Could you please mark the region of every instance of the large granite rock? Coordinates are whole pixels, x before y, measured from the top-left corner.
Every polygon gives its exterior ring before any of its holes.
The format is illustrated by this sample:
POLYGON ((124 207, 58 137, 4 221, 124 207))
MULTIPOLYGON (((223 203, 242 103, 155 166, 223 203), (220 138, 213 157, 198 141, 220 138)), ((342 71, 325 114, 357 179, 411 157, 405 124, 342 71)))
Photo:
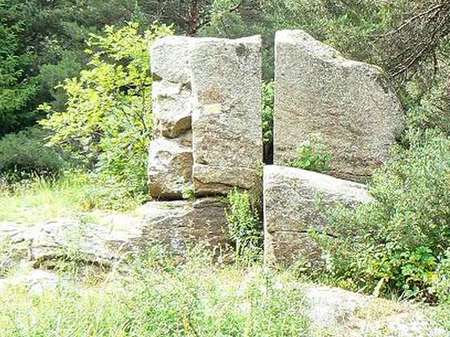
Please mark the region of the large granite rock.
POLYGON ((191 81, 190 52, 191 45, 195 39, 187 37, 172 36, 160 39, 153 44, 151 52, 151 68, 154 80, 152 93, 153 97, 153 113, 156 132, 168 138, 174 138, 191 129, 191 117, 192 113, 191 102, 191 81))
POLYGON ((299 169, 272 165, 264 168, 264 228, 265 236, 264 241, 265 261, 270 264, 275 263, 290 263, 298 259, 313 262, 318 261, 320 257, 320 251, 308 234, 311 229, 322 230, 327 222, 318 206, 319 199, 322 206, 327 207, 340 203, 351 207, 364 202, 369 202, 371 199, 364 185, 339 179, 318 173, 299 169))
POLYGON ((152 94, 154 125, 156 139, 152 141, 149 151, 149 167, 148 167, 150 194, 154 199, 182 199, 182 190, 192 185, 192 167, 193 163, 192 148, 192 134, 191 130, 192 110, 191 70, 190 63, 190 45, 196 39, 185 37, 177 37, 173 36, 160 39, 153 46, 151 52, 151 67, 154 79, 152 94))
MULTIPOLYGON (((9 252, 6 256, 0 256, 0 269, 9 269, 21 260, 31 261, 33 266, 51 266, 58 260, 76 259, 81 263, 98 265, 109 267, 114 263, 121 260, 123 254, 133 249, 132 244, 134 238, 140 236, 140 221, 135 220, 135 224, 131 224, 125 229, 116 229, 109 226, 83 222, 75 219, 59 219, 25 227, 18 224, 0 224, 0 247, 5 244, 9 252)), ((108 221, 111 225, 113 221, 108 221)))
POLYGON ((182 201, 150 202, 141 207, 138 214, 143 218, 140 236, 136 244, 142 247, 153 244, 162 244, 168 247, 171 252, 184 256, 188 247, 201 243, 213 249, 226 249, 228 245, 228 241, 226 233, 227 227, 227 223, 225 213, 226 204, 219 198, 204 198, 193 201, 182 201))
POLYGON ((191 129, 191 118, 192 114, 191 101, 191 90, 189 84, 175 83, 164 81, 154 81, 152 92, 153 96, 153 112, 156 134, 170 138, 174 138, 182 134, 191 129))
POLYGON ((334 49, 317 41, 301 30, 276 32, 275 78, 274 145, 274 164, 287 165, 295 158, 298 147, 313 134, 319 134, 333 155, 331 175, 356 181, 363 181, 388 158, 388 150, 404 128, 404 118, 400 102, 385 77, 381 69, 375 66, 345 59, 334 49))
POLYGON ((183 191, 191 186, 191 181, 193 160, 192 159, 191 134, 189 131, 185 136, 175 139, 159 138, 152 141, 149 150, 149 164, 148 168, 149 186, 151 196, 156 199, 182 199, 183 191))
POLYGON ((246 189, 254 187, 259 181, 262 158, 261 103, 261 40, 259 36, 234 40, 204 38, 191 45, 191 55, 193 106, 192 128, 193 134, 193 154, 194 158, 193 177, 194 188, 197 195, 224 194, 235 186, 246 189))

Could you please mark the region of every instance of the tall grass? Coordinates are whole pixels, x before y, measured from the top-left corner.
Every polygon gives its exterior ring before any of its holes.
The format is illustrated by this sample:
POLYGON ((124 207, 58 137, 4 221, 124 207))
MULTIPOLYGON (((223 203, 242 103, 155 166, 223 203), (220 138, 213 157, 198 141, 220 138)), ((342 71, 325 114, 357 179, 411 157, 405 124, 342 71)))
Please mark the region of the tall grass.
POLYGON ((58 178, 42 177, 36 176, 11 185, 1 181, 0 176, 0 222, 7 222, 20 223, 25 225, 63 218, 71 218, 79 216, 83 212, 98 209, 114 209, 129 210, 137 206, 141 202, 131 197, 127 197, 121 194, 121 198, 112 198, 114 194, 114 186, 99 186, 90 174, 82 171, 69 171, 58 178), (108 200, 106 200, 110 197, 118 202, 113 204, 108 200))
POLYGON ((299 288, 279 285, 286 284, 285 276, 269 274, 259 267, 244 270, 233 266, 219 266, 213 263, 209 254, 195 252, 184 265, 177 265, 174 259, 154 249, 147 255, 134 260, 127 275, 113 274, 104 282, 94 287, 76 287, 66 280, 55 289, 46 291, 39 295, 31 295, 22 287, 10 288, 6 293, 0 294, 0 329, 2 337, 43 336, 73 337, 178 336, 253 336, 257 337, 278 336, 308 336, 308 321, 305 316, 304 296, 299 288))
POLYGON ((64 217, 70 217, 82 210, 82 201, 85 190, 88 183, 88 175, 78 172, 73 172, 65 175, 60 178, 45 178, 37 176, 25 181, 22 181, 13 185, 4 185, 0 190, 0 222, 11 222, 28 224, 64 217))

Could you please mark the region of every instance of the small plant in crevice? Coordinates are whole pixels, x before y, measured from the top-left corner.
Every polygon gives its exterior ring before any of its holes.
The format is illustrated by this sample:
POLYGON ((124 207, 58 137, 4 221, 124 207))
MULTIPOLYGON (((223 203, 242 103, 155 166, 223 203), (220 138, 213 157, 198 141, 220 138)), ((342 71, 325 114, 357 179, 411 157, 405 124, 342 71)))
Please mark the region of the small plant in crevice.
POLYGON ((228 202, 229 206, 226 212, 226 216, 228 224, 228 232, 230 239, 234 242, 236 258, 239 261, 246 261, 248 262, 258 260, 262 251, 262 225, 255 208, 252 204, 250 193, 246 191, 240 191, 237 189, 233 189, 228 195, 228 202))
POLYGON ((192 184, 184 184, 182 192, 182 198, 186 200, 195 200, 195 192, 192 184))
POLYGON ((312 134, 307 141, 303 142, 297 149, 297 156, 292 162, 291 160, 290 166, 297 168, 318 172, 323 173, 329 172, 331 170, 331 166, 332 156, 330 150, 321 137, 317 134, 312 134))
POLYGON ((273 122, 274 100, 274 81, 269 81, 271 82, 264 83, 263 87, 262 96, 262 118, 263 140, 263 144, 268 144, 273 143, 273 122))
POLYGON ((262 93, 262 130, 264 153, 264 162, 270 165, 273 161, 273 131, 274 123, 273 119, 274 105, 274 83, 275 82, 272 81, 264 83, 262 93))

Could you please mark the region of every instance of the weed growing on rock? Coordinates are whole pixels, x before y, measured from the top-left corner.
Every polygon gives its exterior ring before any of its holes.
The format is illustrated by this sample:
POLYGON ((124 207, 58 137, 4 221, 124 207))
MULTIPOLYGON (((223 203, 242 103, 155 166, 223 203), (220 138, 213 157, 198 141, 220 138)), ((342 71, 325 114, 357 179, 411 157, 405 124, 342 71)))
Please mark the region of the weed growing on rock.
POLYGON ((297 149, 297 158, 292 161, 290 166, 297 168, 324 173, 331 171, 331 166, 332 156, 329 149, 323 141, 320 136, 314 134, 297 149))
POLYGON ((228 223, 228 232, 231 240, 234 241, 237 260, 241 260, 250 261, 258 259, 262 251, 262 235, 261 222, 258 217, 257 213, 251 202, 251 197, 248 191, 240 191, 235 189, 229 193, 228 198, 229 207, 226 214, 228 223))

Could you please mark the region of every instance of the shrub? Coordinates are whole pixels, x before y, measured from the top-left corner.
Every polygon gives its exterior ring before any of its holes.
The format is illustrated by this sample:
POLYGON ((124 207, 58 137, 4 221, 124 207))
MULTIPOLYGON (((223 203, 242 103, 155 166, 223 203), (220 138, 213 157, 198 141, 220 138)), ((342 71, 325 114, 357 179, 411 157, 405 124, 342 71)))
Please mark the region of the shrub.
POLYGON ((450 58, 443 58, 445 66, 441 65, 439 69, 440 71, 437 75, 433 77, 433 81, 427 85, 423 84, 423 79, 419 78, 414 81, 409 82, 405 87, 405 93, 404 98, 407 108, 408 123, 411 128, 418 129, 438 129, 450 136, 450 93, 449 89, 450 83, 450 58))
POLYGON ((239 259, 246 259, 253 260, 257 258, 261 252, 262 236, 261 224, 256 211, 251 202, 250 194, 246 191, 242 192, 236 189, 235 189, 229 193, 228 198, 229 207, 226 215, 228 223, 228 232, 231 239, 235 244, 236 257, 239 259))
POLYGON ((304 142, 297 150, 297 158, 291 162, 291 166, 294 167, 312 171, 321 172, 326 172, 330 171, 331 167, 331 163, 332 157, 330 152, 327 146, 323 142, 320 136, 314 134, 311 135, 309 140, 304 142))
POLYGON ((411 132, 408 136, 411 148, 405 149, 397 148, 393 158, 387 165, 376 173, 370 186, 370 192, 375 199, 372 203, 360 206, 355 211, 341 207, 329 212, 329 225, 326 233, 317 237, 327 257, 329 271, 338 282, 354 288, 362 288, 369 292, 384 293, 394 292, 407 297, 424 297, 430 300, 434 300, 431 287, 437 276, 437 270, 450 244, 450 138, 430 131, 423 134, 411 132))
POLYGON ((445 303, 450 305, 450 249, 448 249, 444 255, 443 253, 442 259, 439 261, 437 271, 437 277, 433 285, 433 291, 441 303, 445 303))
POLYGON ((272 81, 264 84, 263 88, 262 101, 263 105, 262 110, 262 118, 263 140, 264 144, 273 144, 273 121, 274 99, 274 82, 272 81))
POLYGON ((18 180, 24 178, 28 178, 34 175, 58 175, 64 167, 66 163, 62 155, 55 150, 45 145, 45 138, 47 133, 40 129, 35 127, 13 134, 8 134, 0 140, 0 174, 7 178, 6 180, 18 180))
POLYGON ((128 194, 146 194, 146 172, 147 150, 152 134, 151 101, 151 90, 152 80, 149 67, 148 45, 157 38, 172 33, 167 26, 152 26, 150 30, 141 35, 137 24, 131 23, 120 29, 106 27, 104 36, 92 35, 87 52, 90 57, 89 67, 81 72, 79 78, 67 79, 63 86, 68 98, 66 112, 52 112, 49 104, 41 107, 51 114, 40 124, 52 131, 51 144, 63 147, 76 155, 80 160, 92 164, 99 181, 99 185, 110 186, 112 181, 118 184, 120 190, 128 194))

